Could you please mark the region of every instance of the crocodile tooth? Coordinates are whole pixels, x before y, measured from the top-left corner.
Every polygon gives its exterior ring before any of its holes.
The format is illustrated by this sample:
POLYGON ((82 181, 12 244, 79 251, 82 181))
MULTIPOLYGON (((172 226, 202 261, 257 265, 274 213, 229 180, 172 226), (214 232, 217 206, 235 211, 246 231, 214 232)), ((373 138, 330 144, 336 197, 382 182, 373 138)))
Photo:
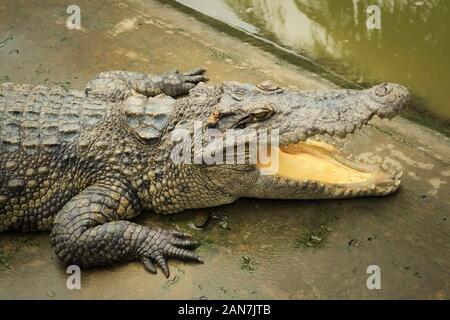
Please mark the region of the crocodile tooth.
POLYGON ((306 136, 304 132, 301 132, 297 134, 297 137, 298 141, 304 141, 306 138, 306 136))
POLYGON ((354 132, 354 126, 351 125, 347 125, 345 129, 346 129, 347 133, 352 134, 350 133, 354 132))
POLYGON ((342 128, 336 131, 336 135, 341 138, 343 138, 347 135, 346 134, 345 128, 342 128))

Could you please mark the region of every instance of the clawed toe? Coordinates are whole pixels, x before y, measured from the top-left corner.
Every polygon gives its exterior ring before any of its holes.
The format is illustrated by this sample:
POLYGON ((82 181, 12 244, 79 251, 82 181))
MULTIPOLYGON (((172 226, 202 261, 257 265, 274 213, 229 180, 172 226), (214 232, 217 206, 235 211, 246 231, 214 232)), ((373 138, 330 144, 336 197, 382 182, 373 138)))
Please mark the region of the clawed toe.
POLYGON ((145 269, 154 274, 158 273, 155 265, 148 257, 144 257, 141 259, 143 264, 145 268, 145 269))
POLYGON ((182 248, 197 248, 200 244, 198 241, 186 239, 174 239, 171 243, 176 246, 182 248))
POLYGON ((192 261, 195 262, 203 262, 198 255, 188 250, 174 246, 171 246, 166 252, 168 256, 182 260, 192 261))
POLYGON ((206 70, 202 68, 199 68, 195 69, 189 72, 184 73, 184 75, 188 76, 203 75, 206 71, 206 70))
POLYGON ((188 72, 187 72, 183 74, 186 78, 186 82, 197 84, 200 82, 205 82, 209 80, 208 78, 204 76, 204 74, 206 71, 206 70, 202 68, 198 68, 188 72))
POLYGON ((164 274, 167 279, 170 275, 170 273, 166 258, 164 256, 162 253, 157 253, 153 258, 156 263, 160 268, 164 274))
POLYGON ((189 238, 191 237, 191 233, 190 235, 189 233, 176 230, 171 231, 169 232, 176 237, 181 238, 189 238))
POLYGON ((203 263, 202 259, 198 255, 188 249, 193 249, 199 246, 199 242, 191 239, 189 234, 178 231, 170 231, 158 230, 163 237, 147 250, 145 250, 141 259, 145 269, 154 274, 157 273, 156 265, 159 267, 167 278, 170 276, 170 273, 167 261, 168 258, 174 258, 182 260, 203 263))
POLYGON ((196 84, 200 82, 205 82, 209 80, 208 78, 203 76, 204 75, 195 75, 193 76, 187 76, 187 77, 186 81, 190 83, 194 83, 196 84))

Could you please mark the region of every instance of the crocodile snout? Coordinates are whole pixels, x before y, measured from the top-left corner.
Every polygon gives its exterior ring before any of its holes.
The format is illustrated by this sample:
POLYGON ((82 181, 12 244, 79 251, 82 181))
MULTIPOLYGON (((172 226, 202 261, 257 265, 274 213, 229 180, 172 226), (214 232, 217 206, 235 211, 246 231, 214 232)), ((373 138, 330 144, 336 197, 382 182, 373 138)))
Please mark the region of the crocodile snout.
POLYGON ((401 109, 407 105, 410 99, 410 94, 409 90, 405 87, 399 84, 393 83, 383 83, 368 89, 371 98, 375 103, 372 107, 377 115, 382 118, 390 118, 397 114, 401 109))

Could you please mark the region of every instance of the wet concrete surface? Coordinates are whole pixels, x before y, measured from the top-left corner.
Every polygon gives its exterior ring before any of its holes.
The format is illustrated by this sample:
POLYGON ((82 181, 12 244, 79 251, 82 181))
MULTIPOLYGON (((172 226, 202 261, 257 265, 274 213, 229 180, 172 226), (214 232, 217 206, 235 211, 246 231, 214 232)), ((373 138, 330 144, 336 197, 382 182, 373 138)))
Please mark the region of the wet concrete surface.
MULTIPOLYGON (((449 215, 450 145, 449 139, 429 129, 400 118, 389 122, 379 120, 347 139, 345 150, 361 157, 383 157, 404 167, 404 177, 401 188, 397 193, 386 197, 315 201, 286 201, 243 199, 227 206, 191 211, 171 216, 156 216, 150 213, 143 213, 135 222, 151 226, 176 227, 188 231, 204 244, 197 250, 205 261, 203 265, 187 264, 170 260, 171 276, 168 280, 160 273, 155 276, 148 273, 136 262, 82 271, 82 290, 67 290, 66 283, 68 275, 53 253, 47 233, 0 233, 0 298, 61 299, 113 298, 130 299, 237 299, 326 299, 330 298, 345 299, 357 298, 370 299, 449 299, 450 267, 449 215), (378 265, 381 270, 381 290, 369 290, 366 285, 368 265, 378 265), (194 228, 199 215, 212 216, 203 228, 194 228)), ((153 1, 80 1, 82 30, 67 30, 65 5, 57 1, 0 1, 0 42, 11 37, 0 48, 0 82, 60 84, 81 89, 90 78, 100 71, 119 69, 151 73, 160 73, 175 68, 186 71, 200 65, 207 68, 211 82, 230 80, 255 83, 268 78, 282 85, 300 88, 325 88, 333 86, 320 78, 215 30, 177 11, 153 1)))

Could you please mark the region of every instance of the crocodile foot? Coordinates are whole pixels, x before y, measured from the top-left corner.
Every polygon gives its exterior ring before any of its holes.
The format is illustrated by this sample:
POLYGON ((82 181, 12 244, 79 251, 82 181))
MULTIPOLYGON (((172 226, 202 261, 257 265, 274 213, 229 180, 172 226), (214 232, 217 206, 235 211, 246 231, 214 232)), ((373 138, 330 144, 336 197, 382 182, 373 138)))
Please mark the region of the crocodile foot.
POLYGON ((170 96, 176 96, 186 94, 200 82, 205 82, 209 80, 204 74, 206 70, 202 68, 198 68, 189 72, 181 73, 176 69, 171 71, 167 73, 163 76, 163 88, 164 93, 170 96))
POLYGON ((156 274, 157 270, 156 265, 159 267, 167 278, 170 276, 170 273, 167 261, 168 258, 173 258, 201 263, 203 262, 198 255, 188 250, 199 246, 199 242, 190 239, 190 235, 182 232, 160 229, 152 229, 148 234, 147 238, 144 242, 139 251, 139 255, 144 266, 149 272, 156 274))

